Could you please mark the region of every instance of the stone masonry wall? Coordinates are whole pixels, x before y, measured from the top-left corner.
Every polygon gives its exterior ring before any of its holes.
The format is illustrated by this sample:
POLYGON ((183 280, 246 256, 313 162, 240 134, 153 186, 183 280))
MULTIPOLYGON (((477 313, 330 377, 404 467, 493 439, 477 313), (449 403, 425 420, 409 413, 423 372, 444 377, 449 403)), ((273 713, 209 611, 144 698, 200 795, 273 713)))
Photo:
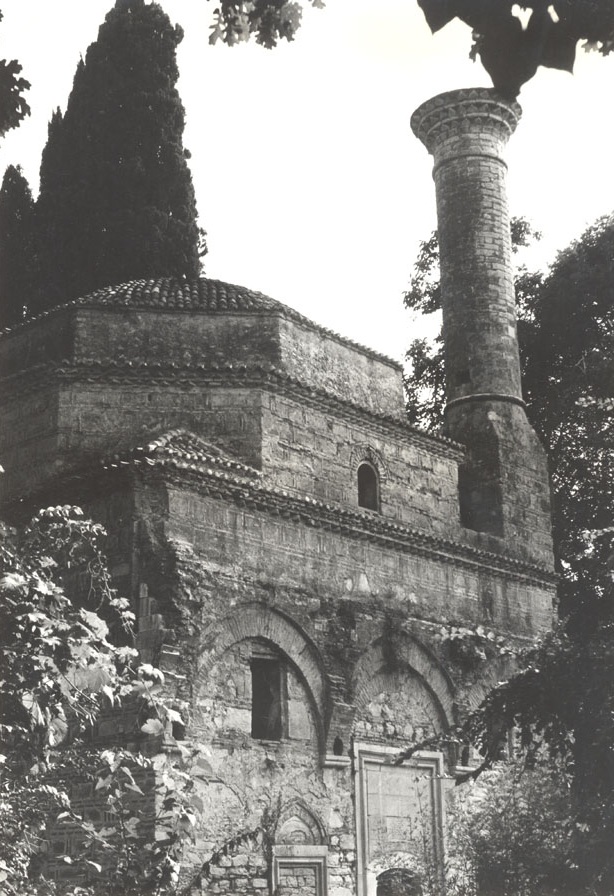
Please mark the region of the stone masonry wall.
MULTIPOLYGON (((225 570, 229 557, 241 557, 242 578, 247 576, 262 588, 280 594, 287 588, 293 589, 289 602, 293 613, 301 615, 301 607, 305 601, 345 597, 359 602, 374 598, 424 619, 438 620, 445 619, 474 624, 486 623, 509 633, 529 637, 549 629, 552 623, 553 585, 539 587, 534 581, 471 563, 452 563, 448 554, 427 556, 420 551, 400 550, 393 541, 389 547, 358 535, 354 538, 211 498, 174 489, 169 492, 169 537, 190 544, 212 570, 225 570)), ((239 585, 229 578, 229 587, 240 594, 239 585)))
POLYGON ((6 401, 2 410, 3 427, 0 433, 0 460, 7 472, 0 485, 3 500, 42 486, 65 469, 78 466, 87 456, 100 458, 128 450, 138 445, 145 446, 156 436, 177 428, 191 429, 244 462, 257 468, 261 465, 261 398, 258 390, 235 388, 210 388, 190 382, 171 384, 112 384, 98 380, 57 382, 50 382, 6 401))
POLYGON ((59 395, 52 383, 24 394, 5 389, 0 394, 1 415, 0 438, 0 462, 7 474, 0 477, 0 501, 4 501, 10 496, 22 496, 37 485, 45 471, 48 477, 58 456, 59 395))
POLYGON ((401 365, 380 355, 362 350, 347 341, 308 326, 303 326, 283 318, 279 322, 279 329, 282 367, 289 375, 311 388, 321 389, 343 400, 352 402, 374 413, 394 416, 402 420, 405 415, 401 365))
MULTIPOLYGON (((216 852, 238 832, 258 829, 293 800, 301 799, 320 820, 325 832, 327 872, 331 896, 351 896, 356 892, 357 858, 353 776, 347 757, 353 740, 399 749, 450 724, 451 704, 444 710, 432 687, 440 688, 434 678, 427 684, 397 652, 395 671, 386 671, 391 660, 379 647, 368 661, 371 646, 382 639, 388 603, 406 618, 407 606, 364 591, 357 593, 349 608, 347 583, 334 578, 332 566, 316 564, 304 572, 305 559, 314 553, 314 544, 304 540, 299 551, 298 527, 291 524, 268 529, 265 518, 243 513, 222 523, 222 508, 209 499, 176 493, 169 496, 169 524, 166 531, 177 551, 178 599, 183 602, 184 628, 174 628, 182 653, 174 660, 173 675, 185 675, 191 684, 182 696, 193 693, 187 736, 200 745, 209 768, 197 787, 204 809, 191 861, 216 852), (282 741, 261 742, 250 737, 250 689, 249 656, 261 639, 288 664, 288 724, 282 741), (328 698, 319 681, 341 681, 341 691, 357 708, 345 728, 333 713, 326 751, 331 751, 333 736, 342 744, 338 761, 324 766, 319 729, 330 714, 328 698), (320 669, 307 663, 309 637, 323 660, 320 669), (241 540, 241 572, 228 562, 241 540), (285 559, 285 573, 281 573, 281 554, 285 559)), ((263 870, 257 851, 247 848, 240 859, 234 855, 211 864, 203 893, 250 892, 271 874, 270 860, 263 870)), ((311 875, 302 875, 300 862, 280 870, 279 880, 288 896, 293 890, 310 895, 311 875)), ((340 557, 342 541, 328 537, 331 552, 340 557)), ((269 832, 275 843, 275 823, 269 832)))
POLYGON ((430 532, 446 532, 449 537, 462 536, 458 508, 458 452, 447 450, 442 444, 440 453, 429 452, 427 447, 412 442, 411 437, 365 420, 352 421, 314 406, 306 406, 299 399, 269 392, 263 394, 263 450, 262 465, 264 481, 274 486, 327 502, 358 508, 357 470, 360 463, 367 461, 376 468, 379 478, 382 516, 430 532))
POLYGON ((99 383, 74 385, 61 391, 61 448, 65 451, 116 452, 147 443, 156 436, 177 428, 190 429, 236 457, 256 467, 260 467, 261 421, 261 398, 258 390, 235 388, 214 388, 188 383, 156 388, 153 384, 109 387, 99 383))

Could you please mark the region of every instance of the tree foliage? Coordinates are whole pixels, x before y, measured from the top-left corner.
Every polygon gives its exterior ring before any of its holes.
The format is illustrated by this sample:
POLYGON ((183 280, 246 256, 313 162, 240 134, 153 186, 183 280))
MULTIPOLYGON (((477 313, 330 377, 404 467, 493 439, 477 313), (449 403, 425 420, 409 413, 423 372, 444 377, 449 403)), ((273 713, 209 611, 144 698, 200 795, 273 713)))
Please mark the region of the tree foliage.
MULTIPOLYGON (((25 117, 30 114, 30 108, 23 94, 30 88, 30 83, 21 76, 22 66, 15 60, 9 60, 1 59, 0 64, 0 137, 4 136, 6 132, 18 126, 25 117)), ((4 15, 0 11, 0 23, 4 15)))
MULTIPOLYGON (((540 65, 573 71, 577 42, 584 39, 586 46, 606 54, 614 50, 614 10, 609 0, 524 0, 519 4, 511 0, 417 0, 431 28, 435 32, 457 17, 471 27, 475 37, 470 56, 479 57, 497 89, 503 95, 515 97, 523 84, 533 76, 540 65), (528 21, 517 15, 517 7, 529 14, 528 21)), ((318 8, 325 6, 322 0, 218 0, 210 41, 214 43, 219 40, 231 45, 254 36, 257 42, 273 48, 280 39, 292 40, 301 22, 302 9, 307 2, 318 8)))
POLYGON ((60 860, 73 872, 74 888, 64 884, 62 893, 157 893, 177 883, 183 842, 195 821, 188 773, 180 767, 190 758, 177 751, 149 759, 147 753, 159 743, 170 721, 181 717, 158 697, 163 675, 150 666, 140 665, 130 639, 133 620, 128 601, 113 591, 103 550, 104 528, 85 519, 77 507, 55 507, 40 512, 20 534, 2 525, 0 532, 0 635, 2 654, 0 677, 0 881, 2 893, 49 893, 54 887, 44 879, 49 859, 49 842, 70 836, 72 846, 60 860), (126 743, 98 747, 97 725, 102 715, 108 717, 115 712, 127 712, 134 721, 126 743), (72 793, 75 783, 88 785, 93 797, 86 809, 73 805, 72 793), (103 828, 87 815, 91 808, 108 819, 103 828))
POLYGON ((492 896, 515 896, 540 893, 573 895, 568 888, 568 866, 571 860, 570 837, 571 800, 564 774, 541 758, 532 769, 527 769, 521 758, 516 757, 508 762, 499 762, 476 781, 456 793, 454 802, 447 813, 446 892, 449 896, 473 896, 477 893, 492 896))
POLYGON ((613 625, 601 624, 589 635, 579 636, 575 628, 563 625, 519 658, 521 669, 516 675, 490 692, 481 708, 471 719, 464 733, 482 750, 484 761, 478 772, 492 766, 510 730, 518 733, 525 767, 533 767, 545 749, 552 768, 558 768, 569 783, 571 797, 568 836, 569 854, 563 874, 558 877, 560 887, 565 882, 569 893, 611 894, 614 877, 614 859, 611 848, 614 825, 613 787, 614 775, 614 696, 611 685, 614 674, 613 625))
POLYGON ((0 329, 13 326, 23 319, 25 305, 32 289, 32 268, 34 260, 34 248, 32 239, 34 204, 29 186, 19 167, 9 166, 5 173, 0 191, 0 293, 0 329))
POLYGON ((176 50, 183 36, 180 27, 174 27, 159 5, 138 0, 118 0, 100 28, 97 41, 89 47, 85 59, 79 63, 64 116, 57 110, 50 123, 48 141, 42 157, 40 194, 37 204, 38 236, 41 262, 38 311, 109 284, 146 277, 198 275, 199 269, 199 240, 194 192, 183 143, 184 111, 177 89, 176 50))
MULTIPOLYGON (((214 19, 209 40, 213 44, 220 40, 231 46, 239 42, 248 41, 253 35, 256 42, 268 48, 275 47, 280 39, 292 41, 302 21, 302 3, 295 0, 218 0, 219 4, 214 13, 214 19)), ((307 0, 313 7, 322 9, 325 5, 324 0, 307 0)))
POLYGON ((523 84, 533 76, 539 65, 573 71, 577 44, 580 39, 606 55, 614 49, 614 9, 608 0, 523 0, 519 3, 507 0, 418 0, 431 29, 437 31, 457 16, 472 28, 475 40, 471 55, 475 58, 479 56, 496 89, 505 96, 515 97, 523 84), (518 7, 530 14, 529 20, 523 22, 516 13, 518 7))

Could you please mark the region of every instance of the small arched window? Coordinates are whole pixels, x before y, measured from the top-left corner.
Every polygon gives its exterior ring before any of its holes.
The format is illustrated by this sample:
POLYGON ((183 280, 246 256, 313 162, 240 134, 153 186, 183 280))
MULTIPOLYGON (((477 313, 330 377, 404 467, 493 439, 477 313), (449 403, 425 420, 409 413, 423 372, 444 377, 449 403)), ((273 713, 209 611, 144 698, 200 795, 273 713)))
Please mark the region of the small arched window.
POLYGON ((376 469, 370 463, 364 462, 358 468, 357 475, 358 497, 358 503, 359 507, 376 511, 380 510, 379 480, 376 469))

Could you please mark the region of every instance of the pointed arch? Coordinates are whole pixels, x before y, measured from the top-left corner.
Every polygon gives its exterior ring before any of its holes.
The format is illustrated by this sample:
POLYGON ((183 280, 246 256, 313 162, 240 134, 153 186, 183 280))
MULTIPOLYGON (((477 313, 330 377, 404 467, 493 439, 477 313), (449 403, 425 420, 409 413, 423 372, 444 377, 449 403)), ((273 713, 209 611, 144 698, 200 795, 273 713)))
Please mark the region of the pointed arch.
POLYGON ((517 671, 518 666, 513 656, 503 656, 491 661, 483 670, 479 680, 472 685, 469 689, 462 694, 463 709, 472 712, 477 709, 487 695, 498 683, 507 679, 517 671))
MULTIPOLYGON (((452 725, 456 720, 457 713, 454 687, 451 680, 433 653, 415 637, 405 632, 400 632, 395 645, 396 662, 417 675, 424 683, 435 699, 448 726, 452 725)), ((353 690, 355 702, 359 703, 368 694, 369 684, 386 665, 386 658, 381 637, 372 642, 356 663, 353 676, 353 690)))
POLYGON ((320 818, 303 800, 297 798, 284 805, 280 813, 275 833, 275 844, 283 844, 323 845, 327 842, 326 831, 320 818))
POLYGON ((285 613, 259 602, 255 602, 237 607, 205 633, 198 671, 199 678, 203 679, 216 660, 223 652, 239 642, 248 639, 259 639, 268 643, 282 654, 298 672, 306 687, 314 707, 320 748, 323 748, 325 730, 330 712, 329 686, 320 654, 315 644, 295 621, 285 613))

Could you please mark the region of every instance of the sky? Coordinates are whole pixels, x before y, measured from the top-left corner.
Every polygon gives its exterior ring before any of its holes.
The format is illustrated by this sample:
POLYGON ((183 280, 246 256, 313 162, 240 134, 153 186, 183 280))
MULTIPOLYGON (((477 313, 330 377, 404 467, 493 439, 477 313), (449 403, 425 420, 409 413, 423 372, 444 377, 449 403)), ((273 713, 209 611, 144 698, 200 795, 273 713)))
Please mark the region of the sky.
MULTIPOLYGON (((229 47, 207 44, 214 2, 207 0, 161 0, 170 18, 184 27, 185 37, 179 48, 180 91, 186 111, 185 145, 189 150, 201 224, 208 232, 207 275, 266 293, 334 331, 401 361, 413 337, 425 332, 425 323, 411 317, 401 303, 420 244, 436 226, 431 158, 410 130, 410 114, 424 101, 447 89, 491 85, 480 64, 469 61, 470 30, 457 20, 433 37, 415 0, 328 0, 325 10, 308 9, 295 41, 270 51, 252 44, 229 47)), ((508 147, 510 213, 527 217, 543 234, 541 245, 527 260, 542 267, 595 219, 614 210, 614 119, 610 107, 614 91, 614 57, 579 51, 574 75, 543 69, 520 92, 523 118, 508 147)), ((41 154, 52 109, 65 107, 77 63, 93 40, 113 0, 3 0, 0 28, 0 57, 19 59, 32 86, 28 96, 33 115, 0 143, 0 173, 9 164, 20 164, 36 194, 41 154)))

